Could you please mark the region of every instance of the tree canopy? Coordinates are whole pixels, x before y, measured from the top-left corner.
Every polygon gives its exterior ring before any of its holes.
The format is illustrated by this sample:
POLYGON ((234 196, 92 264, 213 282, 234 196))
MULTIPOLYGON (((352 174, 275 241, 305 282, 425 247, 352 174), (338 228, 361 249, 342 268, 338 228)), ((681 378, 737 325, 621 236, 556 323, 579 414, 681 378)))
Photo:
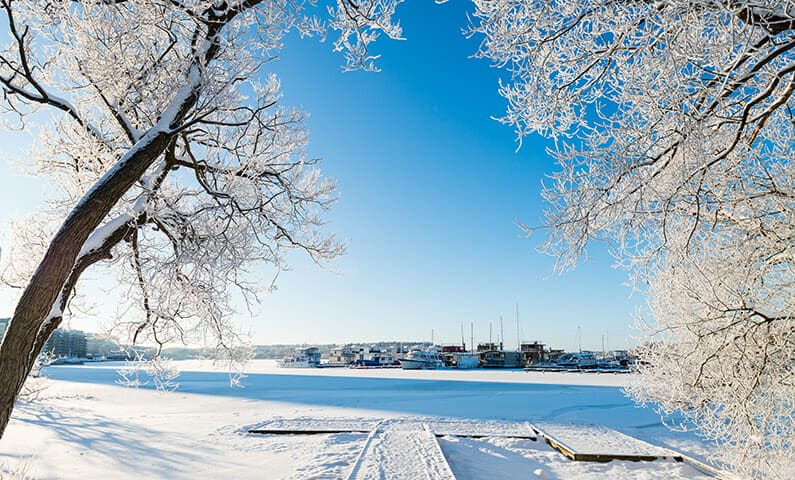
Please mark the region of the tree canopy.
POLYGON ((257 292, 246 273, 254 262, 265 262, 281 269, 286 250, 301 249, 318 262, 332 261, 343 248, 323 227, 323 214, 334 202, 334 183, 321 176, 315 159, 307 158, 303 112, 279 105, 279 81, 264 70, 290 30, 306 36, 336 32, 335 49, 344 52, 347 68, 375 70, 369 47, 379 34, 396 38, 402 33, 392 17, 397 0, 338 1, 323 9, 310 2, 244 0, 178 1, 144 0, 81 1, 0 0, 9 43, 0 51, 1 115, 13 128, 26 128, 40 110, 53 114, 42 128, 35 147, 36 173, 48 176, 58 190, 46 209, 14 227, 16 241, 4 254, 3 281, 23 291, 0 349, 0 435, 6 426, 15 398, 47 338, 61 322, 82 273, 97 263, 118 270, 120 281, 129 286, 128 309, 121 309, 118 330, 134 342, 166 343, 173 340, 202 344, 235 361, 246 357, 245 341, 228 316, 231 289, 251 299, 257 292))
POLYGON ((649 307, 642 321, 644 345, 639 350, 642 363, 640 381, 629 390, 637 400, 654 402, 665 412, 679 411, 724 446, 722 459, 743 475, 784 478, 795 469, 792 445, 795 422, 795 171, 792 160, 795 153, 795 50, 795 7, 789 2, 725 1, 592 1, 477 0, 472 34, 482 39, 479 54, 510 71, 511 77, 499 90, 509 103, 503 122, 516 128, 519 138, 535 132, 556 140, 552 154, 561 166, 544 190, 549 204, 545 222, 551 233, 543 249, 558 257, 561 270, 574 266, 592 240, 604 240, 620 265, 630 270, 634 284, 649 295, 649 307))
MULTIPOLYGON (((511 72, 500 91, 509 103, 503 122, 516 128, 519 138, 537 132, 556 142, 550 152, 561 165, 546 187, 548 240, 543 249, 559 258, 560 269, 572 268, 595 239, 605 241, 621 266, 628 269, 635 285, 648 294, 640 381, 629 390, 637 400, 654 402, 664 412, 678 411, 725 447, 723 459, 741 475, 785 478, 793 469, 795 334, 795 119, 792 95, 795 90, 795 7, 788 2, 645 0, 613 1, 475 0, 470 34, 481 40, 478 55, 511 72)), ((371 46, 378 34, 397 39, 403 34, 393 16, 400 0, 337 0, 324 9, 309 2, 242 0, 136 0, 82 1, 0 0, 9 42, 0 52, 3 120, 24 129, 40 110, 55 113, 35 143, 36 170, 59 187, 46 212, 16 226, 18 240, 8 252, 2 280, 23 290, 0 353, 0 434, 8 421, 14 399, 44 342, 61 321, 82 273, 98 263, 117 270, 129 289, 130 306, 118 328, 137 341, 197 340, 236 359, 242 339, 228 319, 230 289, 255 294, 246 272, 255 261, 281 268, 285 251, 299 248, 321 263, 339 256, 342 246, 323 227, 323 214, 334 202, 334 188, 305 153, 304 113, 279 105, 279 80, 262 74, 289 30, 312 36, 336 33, 334 44, 350 69, 376 70, 371 46)))

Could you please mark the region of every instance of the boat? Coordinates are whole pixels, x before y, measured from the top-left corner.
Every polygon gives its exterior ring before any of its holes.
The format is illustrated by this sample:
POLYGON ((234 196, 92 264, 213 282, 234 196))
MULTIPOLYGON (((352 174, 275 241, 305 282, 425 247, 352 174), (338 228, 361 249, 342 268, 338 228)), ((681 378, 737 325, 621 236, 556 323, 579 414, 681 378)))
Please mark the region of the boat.
POLYGON ((444 357, 437 352, 429 350, 424 350, 414 349, 407 354, 405 358, 400 358, 399 361, 402 368, 407 370, 422 369, 434 369, 444 367, 444 357))
POLYGON ((480 367, 480 362, 479 358, 477 354, 469 353, 465 353, 467 354, 462 354, 457 357, 456 368, 461 369, 471 369, 480 367))
POLYGON ((355 364, 359 349, 351 346, 339 346, 339 347, 332 348, 328 354, 325 362, 321 363, 320 367, 349 367, 355 364))
POLYGON ((360 367, 381 368, 396 366, 397 363, 395 357, 388 352, 376 347, 371 347, 368 353, 355 361, 355 365, 360 367))
POLYGON ((277 361, 277 365, 284 368, 310 368, 319 366, 321 357, 320 350, 316 347, 311 347, 307 348, 297 348, 294 353, 282 359, 277 361))
POLYGON ((521 352, 508 350, 488 350, 479 353, 480 363, 483 368, 520 368, 524 366, 524 357, 521 352))
POLYGON ((580 353, 566 353, 559 357, 556 362, 559 367, 570 369, 593 369, 597 367, 597 359, 591 352, 582 352, 580 353))

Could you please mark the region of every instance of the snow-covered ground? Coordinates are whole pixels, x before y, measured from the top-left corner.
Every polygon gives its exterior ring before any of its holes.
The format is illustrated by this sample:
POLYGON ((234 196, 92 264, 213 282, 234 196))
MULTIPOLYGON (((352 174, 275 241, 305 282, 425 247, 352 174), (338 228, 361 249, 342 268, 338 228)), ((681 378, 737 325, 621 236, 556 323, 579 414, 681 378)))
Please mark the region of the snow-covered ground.
MULTIPOLYGON (((399 419, 451 419, 520 421, 606 426, 656 445, 673 447, 687 453, 703 454, 708 447, 693 435, 668 431, 652 410, 635 407, 618 388, 628 379, 625 375, 472 370, 423 371, 327 369, 280 369, 271 361, 254 361, 241 388, 230 388, 227 374, 199 361, 175 362, 183 370, 177 391, 163 394, 149 387, 131 389, 116 385, 118 364, 49 367, 49 385, 39 401, 19 405, 0 445, 0 464, 12 469, 20 463, 30 463, 29 474, 41 479, 102 478, 112 474, 113 480, 140 478, 196 479, 207 478, 321 479, 347 478, 367 443, 368 433, 343 433, 312 435, 263 435, 247 433, 248 428, 274 420, 335 418, 362 423, 399 419)), ((570 461, 539 440, 494 437, 479 438, 441 437, 438 444, 458 480, 489 478, 662 478, 669 479, 702 478, 691 466, 671 461, 590 463, 570 461)), ((384 478, 400 478, 400 455, 389 458, 390 471, 368 468, 384 478)))

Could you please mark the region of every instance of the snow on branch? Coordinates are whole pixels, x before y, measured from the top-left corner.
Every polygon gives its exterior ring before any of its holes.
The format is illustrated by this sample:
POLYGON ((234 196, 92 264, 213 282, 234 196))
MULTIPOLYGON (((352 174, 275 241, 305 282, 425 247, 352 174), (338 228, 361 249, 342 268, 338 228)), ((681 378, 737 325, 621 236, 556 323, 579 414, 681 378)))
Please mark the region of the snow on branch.
POLYGON ((580 2, 517 0, 477 0, 470 33, 481 41, 478 55, 509 71, 499 90, 509 103, 503 122, 515 128, 519 138, 536 132, 556 141, 551 153, 560 165, 543 190, 548 204, 544 225, 551 233, 542 250, 557 257, 559 270, 570 268, 586 255, 592 241, 604 241, 619 266, 628 269, 633 285, 649 294, 649 310, 641 325, 643 336, 641 382, 630 391, 637 400, 657 403, 663 412, 682 411, 706 436, 721 441, 723 457, 740 476, 776 478, 793 469, 793 359, 795 355, 795 266, 793 252, 795 244, 795 98, 795 9, 790 2, 668 0, 652 2, 593 0, 580 2))

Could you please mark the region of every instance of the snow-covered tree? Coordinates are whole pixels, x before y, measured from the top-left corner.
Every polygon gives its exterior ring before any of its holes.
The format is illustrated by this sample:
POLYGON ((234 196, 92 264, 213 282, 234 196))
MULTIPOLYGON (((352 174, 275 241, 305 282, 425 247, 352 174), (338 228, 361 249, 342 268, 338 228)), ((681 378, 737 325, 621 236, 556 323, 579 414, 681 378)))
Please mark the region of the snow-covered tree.
POLYGON ((279 105, 279 82, 265 71, 286 33, 297 30, 302 36, 337 31, 336 49, 344 52, 348 68, 375 69, 369 47, 378 34, 396 38, 402 33, 392 17, 399 0, 341 0, 321 9, 312 2, 285 0, 0 0, 3 18, 0 22, 0 83, 3 126, 39 132, 33 151, 36 173, 47 177, 57 191, 45 210, 13 226, 14 243, 4 251, 3 281, 22 290, 0 350, 0 436, 6 427, 16 398, 45 341, 62 320, 82 274, 94 265, 115 269, 130 293, 117 327, 133 341, 163 344, 170 341, 201 343, 233 358, 246 353, 245 342, 230 320, 230 296, 235 290, 250 299, 257 292, 248 268, 260 261, 281 269, 287 249, 304 250, 317 262, 332 261, 341 251, 340 243, 322 229, 324 211, 334 202, 334 184, 320 175, 315 160, 305 157, 304 113, 279 105))
POLYGON ((545 221, 551 233, 544 250, 558 257, 561 270, 574 266, 592 240, 604 240, 621 265, 630 270, 634 284, 649 294, 640 381, 629 390, 635 399, 657 403, 664 412, 679 411, 722 446, 723 459, 740 476, 791 479, 794 473, 795 389, 795 139, 795 5, 792 1, 734 0, 693 2, 688 0, 583 0, 477 0, 471 33, 481 39, 479 54, 511 72, 499 91, 510 103, 502 121, 516 128, 519 137, 536 132, 553 139, 560 168, 544 191, 550 204, 545 221))

